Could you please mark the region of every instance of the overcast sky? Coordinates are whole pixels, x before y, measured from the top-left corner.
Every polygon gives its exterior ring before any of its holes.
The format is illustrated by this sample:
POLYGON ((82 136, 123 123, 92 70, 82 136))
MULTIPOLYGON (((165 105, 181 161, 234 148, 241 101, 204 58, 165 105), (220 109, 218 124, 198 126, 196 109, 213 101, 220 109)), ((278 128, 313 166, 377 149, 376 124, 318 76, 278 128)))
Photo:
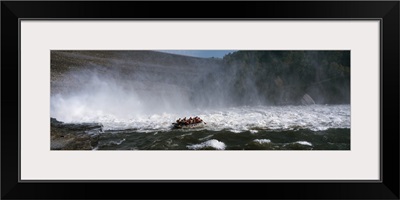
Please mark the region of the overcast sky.
POLYGON ((225 55, 229 53, 236 51, 234 50, 159 50, 163 52, 177 54, 190 56, 208 58, 214 57, 218 58, 222 58, 225 55))

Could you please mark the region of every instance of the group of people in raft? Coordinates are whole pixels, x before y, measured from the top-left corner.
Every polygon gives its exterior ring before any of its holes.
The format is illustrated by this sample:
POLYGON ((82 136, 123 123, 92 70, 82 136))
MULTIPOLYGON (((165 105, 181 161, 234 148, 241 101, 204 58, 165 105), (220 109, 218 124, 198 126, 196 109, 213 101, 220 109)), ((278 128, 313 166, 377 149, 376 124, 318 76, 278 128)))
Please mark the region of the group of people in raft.
POLYGON ((191 116, 188 120, 186 117, 182 119, 180 118, 175 122, 179 125, 184 125, 195 124, 203 122, 203 120, 199 117, 195 116, 197 117, 192 118, 191 116))

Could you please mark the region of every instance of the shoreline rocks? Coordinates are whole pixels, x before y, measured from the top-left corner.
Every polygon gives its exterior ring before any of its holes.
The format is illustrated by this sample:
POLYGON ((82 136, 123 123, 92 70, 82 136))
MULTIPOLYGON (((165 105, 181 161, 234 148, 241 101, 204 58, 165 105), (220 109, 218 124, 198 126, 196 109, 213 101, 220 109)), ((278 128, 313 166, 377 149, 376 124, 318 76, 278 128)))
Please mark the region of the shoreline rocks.
POLYGON ((103 125, 96 123, 81 123, 77 124, 69 123, 64 123, 59 121, 54 118, 51 118, 51 133, 50 150, 91 150, 95 149, 98 144, 99 135, 102 131, 103 125))

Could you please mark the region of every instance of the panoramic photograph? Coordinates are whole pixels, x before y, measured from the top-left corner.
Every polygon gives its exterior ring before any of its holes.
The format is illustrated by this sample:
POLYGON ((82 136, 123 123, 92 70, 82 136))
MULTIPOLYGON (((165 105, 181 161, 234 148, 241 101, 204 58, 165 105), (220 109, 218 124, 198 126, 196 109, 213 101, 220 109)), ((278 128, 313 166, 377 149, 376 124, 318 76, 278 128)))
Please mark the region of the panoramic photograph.
POLYGON ((187 151, 204 150, 262 150, 266 151, 281 150, 350 150, 351 127, 350 102, 350 51, 330 50, 275 50, 91 50, 52 50, 50 58, 50 150, 183 150, 187 151))

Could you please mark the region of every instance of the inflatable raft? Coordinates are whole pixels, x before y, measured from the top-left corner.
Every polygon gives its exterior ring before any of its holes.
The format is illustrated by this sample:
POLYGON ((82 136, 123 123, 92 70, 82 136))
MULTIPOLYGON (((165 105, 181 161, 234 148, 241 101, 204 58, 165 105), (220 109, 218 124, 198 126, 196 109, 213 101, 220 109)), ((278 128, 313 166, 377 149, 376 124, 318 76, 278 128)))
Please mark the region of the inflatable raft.
POLYGON ((198 122, 200 123, 186 124, 188 125, 181 123, 171 123, 173 124, 173 128, 178 129, 188 129, 203 128, 205 124, 205 122, 198 122))

